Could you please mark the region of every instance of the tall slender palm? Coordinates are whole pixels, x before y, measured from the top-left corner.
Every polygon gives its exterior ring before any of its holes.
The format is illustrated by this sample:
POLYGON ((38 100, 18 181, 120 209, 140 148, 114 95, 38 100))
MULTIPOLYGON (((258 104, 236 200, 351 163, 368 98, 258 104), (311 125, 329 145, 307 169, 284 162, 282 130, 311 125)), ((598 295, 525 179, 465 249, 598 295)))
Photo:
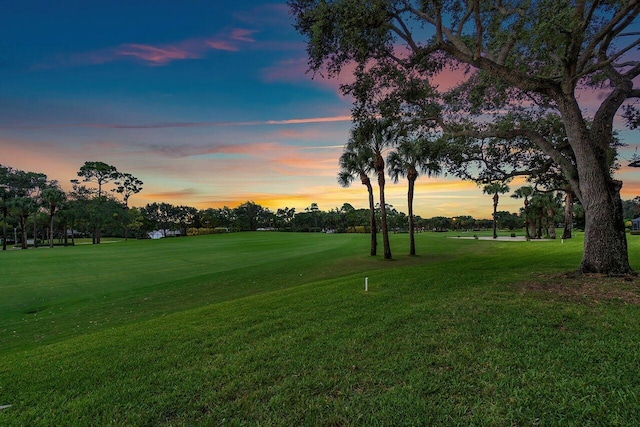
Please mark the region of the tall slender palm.
POLYGON ((414 231, 415 226, 414 222, 413 205, 415 183, 421 172, 425 173, 430 177, 441 173, 441 167, 437 158, 437 151, 434 145, 430 141, 415 139, 403 139, 395 150, 390 153, 387 159, 389 175, 396 184, 400 177, 406 177, 408 181, 408 216, 410 240, 410 255, 416 255, 414 231))
POLYGON ((361 184, 367 187, 370 213, 370 232, 371 238, 370 255, 374 257, 377 253, 377 228, 375 212, 375 204, 373 190, 369 174, 373 168, 372 160, 374 155, 369 146, 356 143, 352 137, 345 146, 344 151, 339 160, 340 170, 338 174, 338 181, 342 187, 349 187, 356 178, 360 178, 361 184))
POLYGON ((531 231, 534 231, 535 235, 535 223, 533 219, 531 214, 531 210, 529 206, 529 198, 533 195, 534 191, 533 187, 529 186, 522 186, 514 191, 511 197, 516 199, 523 198, 524 200, 524 207, 523 211, 525 222, 525 226, 526 240, 531 240, 531 231))
POLYGON ((399 134, 398 130, 389 119, 371 119, 359 123, 354 132, 354 140, 359 144, 364 144, 372 149, 373 169, 377 176, 379 191, 379 200, 381 216, 381 230, 383 239, 384 255, 384 259, 391 259, 392 255, 389 241, 385 195, 385 162, 383 154, 390 146, 394 145, 399 134))
POLYGON ((497 240, 497 208, 499 200, 499 194, 503 194, 509 191, 509 186, 502 182, 493 182, 488 184, 483 187, 483 193, 493 195, 493 238, 497 240))

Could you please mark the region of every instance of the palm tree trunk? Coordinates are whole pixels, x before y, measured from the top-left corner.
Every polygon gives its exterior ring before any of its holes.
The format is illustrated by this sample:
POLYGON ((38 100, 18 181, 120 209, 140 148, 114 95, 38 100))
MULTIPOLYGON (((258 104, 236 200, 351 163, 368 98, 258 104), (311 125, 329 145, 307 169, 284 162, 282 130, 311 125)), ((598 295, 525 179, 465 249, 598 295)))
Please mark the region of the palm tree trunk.
POLYGON ((528 206, 529 204, 528 199, 525 195, 524 206, 524 210, 525 224, 524 222, 526 239, 528 242, 531 238, 530 227, 530 219, 529 221, 530 214, 528 206))
POLYGON ((378 154, 375 163, 375 168, 377 173, 380 196, 381 222, 382 222, 381 227, 383 239, 384 255, 384 259, 392 259, 392 255, 389 240, 387 224, 387 218, 385 196, 385 183, 384 160, 380 154, 378 154))
POLYGON ((367 178, 366 184, 368 192, 369 197, 370 217, 370 229, 371 241, 370 256, 376 256, 377 252, 377 228, 375 212, 375 204, 373 190, 369 179, 367 178))
POLYGON ((414 195, 415 179, 409 178, 408 185, 408 204, 409 224, 410 246, 410 255, 415 256, 416 254, 415 246, 414 229, 413 201, 414 195))
POLYGON ((493 197, 493 238, 497 240, 497 209, 499 198, 498 193, 496 192, 493 197))

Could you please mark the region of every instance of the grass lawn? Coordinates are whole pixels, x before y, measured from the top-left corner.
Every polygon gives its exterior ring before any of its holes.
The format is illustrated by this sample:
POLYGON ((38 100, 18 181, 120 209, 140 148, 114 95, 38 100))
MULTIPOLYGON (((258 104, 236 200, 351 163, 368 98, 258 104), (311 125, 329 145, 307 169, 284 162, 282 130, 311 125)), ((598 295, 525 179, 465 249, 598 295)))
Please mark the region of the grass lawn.
MULTIPOLYGON (((425 233, 416 235, 418 257, 408 257, 408 235, 392 235, 393 262, 368 256, 368 236, 282 233, 243 233, 235 234, 0 252, 0 426, 102 425, 559 425, 640 425, 640 281, 636 279, 567 276, 561 273, 577 268, 581 257, 582 237, 562 242, 500 242, 447 238, 463 234, 425 233), (369 291, 364 291, 364 277, 368 277, 369 291)), ((629 236, 631 264, 640 271, 640 237, 629 236)))

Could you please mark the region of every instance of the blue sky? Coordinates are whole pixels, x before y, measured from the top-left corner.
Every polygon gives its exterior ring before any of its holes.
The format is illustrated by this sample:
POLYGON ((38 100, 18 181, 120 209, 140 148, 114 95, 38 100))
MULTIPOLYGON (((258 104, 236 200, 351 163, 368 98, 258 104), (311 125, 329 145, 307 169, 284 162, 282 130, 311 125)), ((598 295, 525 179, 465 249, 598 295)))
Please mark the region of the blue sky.
MULTIPOLYGON (((342 189, 336 182, 337 160, 348 137, 350 102, 338 94, 338 83, 307 75, 304 39, 294 31, 285 2, 239 1, 0 1, 0 163, 20 169, 43 172, 66 187, 85 161, 104 161, 145 181, 143 192, 131 198, 133 206, 159 201, 205 208, 237 205, 249 199, 273 209, 288 206, 301 210, 315 202, 325 211, 348 202, 357 207, 367 207, 366 191, 357 183, 350 189, 342 189)), ((473 184, 446 178, 420 179, 416 195, 416 213, 425 217, 470 214, 479 218, 491 216, 491 201, 473 184)), ((402 183, 389 186, 388 201, 405 212, 406 186, 402 183)), ((639 177, 635 171, 623 171, 631 191, 640 193, 639 177)), ((501 208, 516 211, 521 203, 504 196, 501 208)), ((636 137, 627 130, 622 139, 636 137)))

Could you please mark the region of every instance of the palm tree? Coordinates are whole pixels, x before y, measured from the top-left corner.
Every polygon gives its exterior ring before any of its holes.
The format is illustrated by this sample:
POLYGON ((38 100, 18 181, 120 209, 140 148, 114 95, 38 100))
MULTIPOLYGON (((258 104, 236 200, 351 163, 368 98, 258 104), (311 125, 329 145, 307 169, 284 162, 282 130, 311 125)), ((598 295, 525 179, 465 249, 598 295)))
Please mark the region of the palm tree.
POLYGON ((66 194, 62 190, 55 186, 45 188, 42 192, 41 195, 42 200, 48 205, 49 209, 50 222, 49 243, 49 247, 53 249, 53 245, 54 239, 53 240, 54 229, 54 219, 56 210, 62 202, 66 200, 66 194))
POLYGON ((379 200, 381 216, 381 228, 383 240, 384 254, 384 259, 391 259, 392 255, 389 241, 385 195, 385 162, 383 154, 387 148, 394 144, 398 135, 398 131, 393 125, 391 121, 386 119, 371 119, 359 123, 354 132, 354 139, 359 144, 363 144, 369 147, 372 152, 373 168, 377 176, 379 191, 379 200))
POLYGON ((483 193, 486 194, 493 195, 493 238, 497 240, 497 220, 496 216, 497 212, 497 208, 499 200, 499 194, 503 194, 509 191, 509 187, 505 183, 496 181, 488 184, 483 187, 483 193))
POLYGON ((531 239, 531 230, 535 231, 535 223, 533 223, 533 218, 531 218, 531 210, 529 207, 529 198, 533 195, 534 191, 533 187, 529 186, 523 186, 514 191, 511 197, 516 199, 523 198, 524 200, 524 207, 523 212, 525 221, 525 225, 526 241, 531 239))
POLYGON ((370 214, 370 231, 371 239, 370 256, 376 256, 377 252, 377 230, 373 190, 369 174, 373 168, 372 160, 374 154, 366 144, 356 144, 352 137, 345 146, 344 151, 339 160, 340 170, 338 174, 338 181, 340 185, 346 188, 358 177, 363 185, 367 188, 368 194, 370 214))
POLYGON ((434 145, 428 141, 413 139, 405 139, 397 146, 396 150, 390 153, 387 160, 389 175, 396 184, 400 176, 408 178, 408 216, 410 239, 410 255, 416 255, 414 233, 414 229, 413 200, 414 196, 415 182, 421 172, 426 174, 430 177, 441 173, 441 167, 437 160, 437 153, 434 149, 434 145))

